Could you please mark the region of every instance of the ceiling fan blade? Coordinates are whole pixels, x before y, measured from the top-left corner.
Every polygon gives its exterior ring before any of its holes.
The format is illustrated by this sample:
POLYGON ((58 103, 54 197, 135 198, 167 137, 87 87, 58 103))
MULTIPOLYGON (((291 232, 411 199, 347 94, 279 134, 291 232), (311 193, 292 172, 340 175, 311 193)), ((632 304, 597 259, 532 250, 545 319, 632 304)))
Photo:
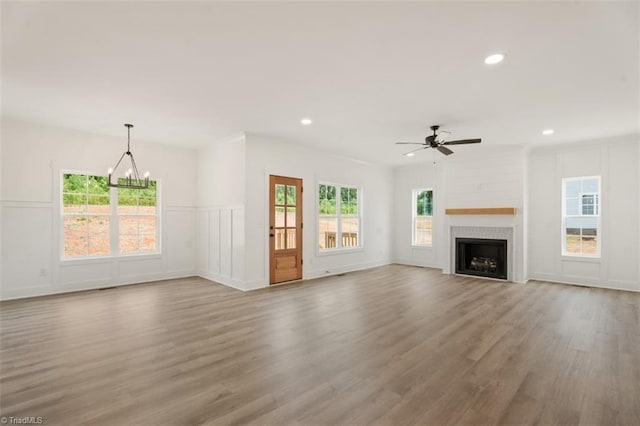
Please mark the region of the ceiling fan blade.
POLYGON ((453 151, 443 146, 438 146, 436 149, 445 155, 450 155, 454 153, 453 151))
POLYGON ((428 148, 427 146, 423 147, 417 148, 416 149, 409 151, 401 155, 406 156, 407 156, 407 155, 412 153, 418 151, 428 148))
POLYGON ((424 143, 410 142, 396 142, 396 144, 405 145, 425 145, 424 143))
POLYGON ((467 144, 480 143, 481 141, 481 139, 467 139, 463 140, 458 140, 446 142, 443 143, 443 145, 456 145, 467 144))
POLYGON ((444 131, 440 131, 437 135, 436 140, 438 143, 442 143, 446 141, 450 135, 451 133, 452 132, 444 131))

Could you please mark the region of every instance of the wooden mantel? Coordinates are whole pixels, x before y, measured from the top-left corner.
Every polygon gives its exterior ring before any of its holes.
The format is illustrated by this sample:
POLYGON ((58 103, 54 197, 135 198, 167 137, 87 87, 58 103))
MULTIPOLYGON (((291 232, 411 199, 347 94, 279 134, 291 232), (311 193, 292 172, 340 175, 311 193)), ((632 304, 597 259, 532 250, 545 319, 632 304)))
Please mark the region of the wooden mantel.
POLYGON ((469 208, 447 209, 445 211, 447 215, 516 215, 516 207, 499 207, 497 208, 469 208))

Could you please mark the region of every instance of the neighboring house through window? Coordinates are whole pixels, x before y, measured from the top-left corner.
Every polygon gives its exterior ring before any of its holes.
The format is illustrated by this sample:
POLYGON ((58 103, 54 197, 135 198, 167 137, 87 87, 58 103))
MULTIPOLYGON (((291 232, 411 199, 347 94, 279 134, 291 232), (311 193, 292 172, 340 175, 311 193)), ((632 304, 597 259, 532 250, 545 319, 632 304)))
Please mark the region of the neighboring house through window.
POLYGON ((580 208, 583 216, 597 216, 599 208, 599 199, 598 201, 599 195, 596 193, 592 193, 590 194, 581 194, 580 199, 580 208))
POLYGON ((601 227, 600 214, 601 210, 600 203, 601 197, 600 176, 587 177, 565 178, 562 182, 562 197, 563 201, 562 216, 562 254, 568 256, 600 257, 601 227))

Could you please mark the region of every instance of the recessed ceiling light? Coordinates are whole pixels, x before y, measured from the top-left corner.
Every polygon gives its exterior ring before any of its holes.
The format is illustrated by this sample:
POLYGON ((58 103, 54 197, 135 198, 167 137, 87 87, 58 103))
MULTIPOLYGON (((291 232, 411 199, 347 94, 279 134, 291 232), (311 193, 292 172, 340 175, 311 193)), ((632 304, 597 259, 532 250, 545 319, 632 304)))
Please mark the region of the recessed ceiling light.
POLYGON ((499 63, 503 61, 505 55, 497 53, 499 54, 493 54, 485 58, 484 63, 490 65, 494 65, 499 63))
POLYGON ((542 134, 546 136, 554 134, 554 130, 552 129, 546 129, 542 131, 542 134))
POLYGON ((412 152, 408 152, 410 153, 405 154, 405 156, 410 157, 414 156, 416 154, 412 152))
POLYGON ((312 124, 312 120, 309 118, 302 118, 300 122, 301 124, 307 126, 312 124))

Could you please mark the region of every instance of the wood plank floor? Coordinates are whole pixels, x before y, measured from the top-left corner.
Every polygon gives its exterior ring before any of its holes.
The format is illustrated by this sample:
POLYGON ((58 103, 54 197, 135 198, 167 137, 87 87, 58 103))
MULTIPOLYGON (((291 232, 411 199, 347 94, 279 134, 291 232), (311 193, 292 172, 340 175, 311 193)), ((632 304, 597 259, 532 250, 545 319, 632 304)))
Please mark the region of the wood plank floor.
POLYGON ((1 303, 0 406, 2 416, 42 416, 46 424, 263 424, 267 425, 392 424, 531 424, 640 425, 640 294, 537 282, 522 285, 443 275, 438 270, 392 265, 333 277, 246 293, 195 278, 1 303))

